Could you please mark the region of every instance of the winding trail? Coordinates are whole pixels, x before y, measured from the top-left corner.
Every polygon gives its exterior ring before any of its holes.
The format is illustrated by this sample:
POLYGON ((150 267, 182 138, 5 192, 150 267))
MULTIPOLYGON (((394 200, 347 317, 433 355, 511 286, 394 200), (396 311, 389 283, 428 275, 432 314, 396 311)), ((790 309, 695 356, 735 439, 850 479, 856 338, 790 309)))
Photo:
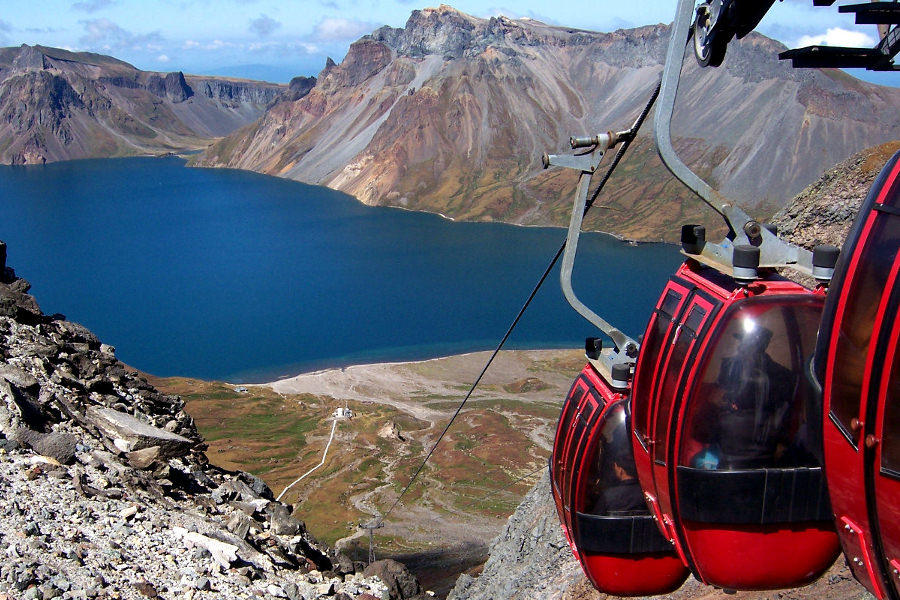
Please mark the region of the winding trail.
POLYGON ((280 501, 283 495, 295 485, 323 465, 326 459, 328 451, 333 440, 338 420, 336 417, 332 423, 331 433, 328 441, 325 447, 320 463, 308 471, 285 488, 276 499, 276 501, 280 501))

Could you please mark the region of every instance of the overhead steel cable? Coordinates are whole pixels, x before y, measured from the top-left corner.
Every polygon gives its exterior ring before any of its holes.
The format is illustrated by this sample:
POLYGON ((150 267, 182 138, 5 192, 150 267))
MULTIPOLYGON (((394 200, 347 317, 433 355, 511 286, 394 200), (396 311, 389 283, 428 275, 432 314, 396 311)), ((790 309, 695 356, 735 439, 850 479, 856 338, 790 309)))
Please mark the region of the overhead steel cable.
MULTIPOLYGON (((420 474, 447 432, 475 390, 488 369, 508 339, 564 251, 566 246, 565 240, 552 259, 499 343, 494 350, 466 395, 422 462, 416 470, 408 483, 385 514, 381 517, 382 521, 389 516, 409 490, 420 474)), ((585 205, 583 214, 586 215, 632 142, 635 138, 640 127, 648 115, 660 91, 660 84, 657 84, 647 104, 625 136, 616 154, 594 192, 585 205)))

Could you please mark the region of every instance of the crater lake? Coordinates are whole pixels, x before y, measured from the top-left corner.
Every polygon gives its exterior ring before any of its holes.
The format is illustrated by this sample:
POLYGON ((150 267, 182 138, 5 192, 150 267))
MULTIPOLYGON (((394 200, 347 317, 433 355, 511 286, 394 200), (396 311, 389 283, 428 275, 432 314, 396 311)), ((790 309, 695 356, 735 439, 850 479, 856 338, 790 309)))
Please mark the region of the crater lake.
MULTIPOLYGON (((267 381, 315 369, 361 363, 413 360, 495 348, 565 238, 565 229, 449 221, 437 215, 363 205, 350 196, 329 189, 244 171, 186 168, 182 159, 170 157, 82 160, 35 166, 0 166, 1 239, 8 244, 7 265, 33 284, 31 291, 46 314, 61 313, 91 329, 104 342, 116 346, 118 359, 152 374, 245 382, 267 381)), ((661 244, 628 245, 604 234, 583 234, 574 275, 575 290, 586 304, 631 336, 640 335, 660 291, 681 260, 676 246, 661 244)), ((569 307, 560 291, 557 266, 510 338, 507 348, 576 348, 598 331, 569 307)))

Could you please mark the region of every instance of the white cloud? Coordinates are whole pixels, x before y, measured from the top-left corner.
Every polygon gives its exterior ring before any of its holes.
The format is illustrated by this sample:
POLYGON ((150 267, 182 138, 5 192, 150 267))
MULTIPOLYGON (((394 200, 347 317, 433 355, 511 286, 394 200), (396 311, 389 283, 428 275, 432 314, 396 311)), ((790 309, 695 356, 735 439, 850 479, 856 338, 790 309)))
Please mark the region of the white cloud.
POLYGON ((76 2, 72 4, 73 9, 89 12, 94 12, 115 4, 115 0, 85 0, 76 2))
POLYGON ((354 21, 341 18, 326 18, 317 24, 313 33, 313 38, 317 41, 352 41, 365 34, 370 33, 379 26, 369 22, 354 21))
POLYGON ((85 27, 85 34, 80 38, 80 42, 91 48, 101 48, 105 50, 142 49, 158 50, 163 47, 163 38, 157 31, 146 34, 134 34, 105 18, 79 22, 85 27))
POLYGON ((847 47, 872 47, 876 44, 876 40, 872 37, 862 32, 844 29, 839 27, 827 28, 826 33, 815 35, 804 35, 797 42, 796 47, 804 47, 814 45, 821 45, 847 47))
POLYGON ((157 55, 156 60, 163 63, 167 63, 170 62, 170 58, 166 54, 162 54, 158 56, 157 55))

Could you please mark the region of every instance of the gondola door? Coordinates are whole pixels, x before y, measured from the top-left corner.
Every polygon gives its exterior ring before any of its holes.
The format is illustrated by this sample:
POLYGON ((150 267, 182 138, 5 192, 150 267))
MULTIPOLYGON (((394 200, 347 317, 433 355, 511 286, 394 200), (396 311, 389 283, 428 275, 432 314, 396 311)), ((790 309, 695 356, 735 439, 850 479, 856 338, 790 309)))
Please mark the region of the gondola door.
POLYGON ((684 552, 674 526, 673 504, 668 467, 675 428, 672 422, 679 408, 680 391, 695 366, 694 358, 699 349, 700 332, 714 315, 718 307, 714 298, 698 289, 693 281, 692 266, 686 262, 670 280, 662 295, 646 332, 636 370, 633 404, 636 417, 633 442, 639 477, 648 502, 657 520, 661 533, 674 544, 685 565, 689 565, 689 559, 684 552))
POLYGON ((880 400, 875 433, 864 441, 865 445, 875 450, 874 488, 875 508, 878 536, 882 552, 882 564, 894 596, 900 599, 900 347, 900 316, 897 309, 900 292, 896 282, 897 271, 896 267, 894 273, 895 279, 889 288, 894 290, 891 314, 893 322, 888 339, 889 345, 885 358, 885 365, 891 365, 884 377, 878 393, 880 400))
POLYGON ((816 371, 823 388, 823 422, 824 456, 830 496, 843 549, 855 577, 878 598, 899 598, 894 570, 900 570, 896 546, 900 541, 896 510, 900 494, 896 481, 899 466, 896 457, 896 422, 897 334, 897 284, 900 256, 900 153, 896 153, 882 171, 864 202, 845 244, 825 310, 816 353, 816 371))
POLYGON ((689 573, 667 539, 660 535, 645 503, 635 472, 632 448, 629 442, 627 381, 614 379, 621 387, 612 386, 589 362, 575 381, 563 407, 551 462, 551 489, 566 537, 586 576, 598 590, 617 596, 643 596, 667 593, 679 588, 689 573))

